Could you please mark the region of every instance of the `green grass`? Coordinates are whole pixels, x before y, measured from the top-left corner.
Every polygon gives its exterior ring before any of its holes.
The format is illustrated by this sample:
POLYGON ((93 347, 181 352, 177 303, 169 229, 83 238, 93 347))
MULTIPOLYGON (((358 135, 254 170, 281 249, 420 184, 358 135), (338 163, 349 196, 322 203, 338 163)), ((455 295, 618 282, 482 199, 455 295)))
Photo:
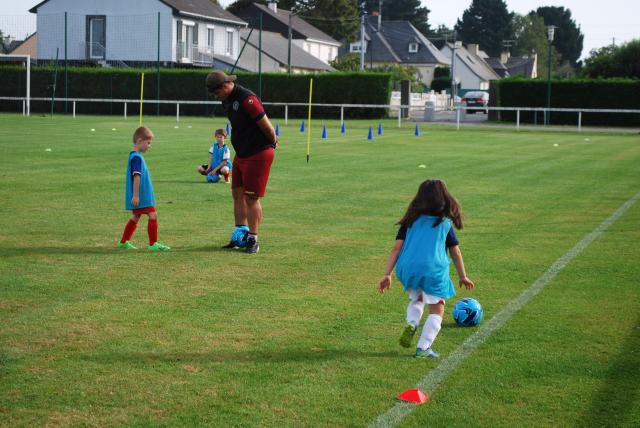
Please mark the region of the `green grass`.
MULTIPOLYGON (((124 170, 137 118, 93 117, 0 117, 0 426, 156 426, 365 426, 394 404, 396 394, 414 386, 438 361, 416 361, 396 343, 404 324, 406 297, 395 278, 391 291, 381 297, 376 291, 400 218, 422 179, 441 177, 461 203, 467 219, 459 236, 469 276, 477 283, 476 291, 459 291, 482 302, 487 321, 537 279, 555 261, 640 190, 640 139, 633 135, 523 132, 423 127, 421 137, 413 136, 413 125, 384 121, 385 136, 366 141, 369 122, 348 122, 348 136, 340 138, 338 122, 328 122, 329 140, 320 141, 321 121, 314 121, 311 163, 306 163, 306 137, 298 132, 299 120, 282 127, 281 141, 265 199, 260 254, 254 256, 220 250, 234 226, 229 185, 204 183, 194 169, 205 161, 214 129, 225 126, 225 119, 183 119, 176 130, 172 118, 144 118, 157 137, 146 158, 155 182, 160 238, 174 248, 170 253, 120 252, 115 247, 129 215, 124 209, 124 170)), ((549 285, 451 374, 425 404, 401 422, 401 426, 636 426, 640 417, 640 249, 640 205, 636 204, 567 266, 549 285)), ((476 330, 454 327, 449 306, 435 348, 445 358, 476 330)), ((132 241, 144 249, 147 227, 144 218, 132 241)))

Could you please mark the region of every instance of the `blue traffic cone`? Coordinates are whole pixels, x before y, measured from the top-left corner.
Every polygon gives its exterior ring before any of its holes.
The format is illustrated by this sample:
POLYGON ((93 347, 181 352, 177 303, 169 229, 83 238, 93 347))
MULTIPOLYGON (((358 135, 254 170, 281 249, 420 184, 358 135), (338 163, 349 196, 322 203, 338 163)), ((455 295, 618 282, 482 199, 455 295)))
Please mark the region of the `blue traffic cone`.
POLYGON ((342 122, 341 128, 341 132, 342 134, 346 134, 346 123, 344 122, 342 122))
POLYGON ((378 135, 383 135, 383 130, 382 125, 380 122, 378 125, 378 135))
POLYGON ((372 141, 373 139, 373 132, 372 127, 369 127, 368 135, 367 139, 372 141))
POLYGON ((300 127, 300 131, 302 134, 305 130, 305 123, 306 122, 302 121, 300 127))
POLYGON ((416 136, 420 136, 420 129, 418 124, 416 124, 414 135, 416 136))
POLYGON ((328 138, 326 126, 323 126, 322 134, 321 137, 322 139, 326 139, 328 138))
POLYGON ((229 123, 227 123, 226 126, 226 130, 227 136, 230 136, 231 134, 231 128, 229 123))
POLYGON ((280 137, 280 130, 279 125, 276 125, 275 132, 276 136, 279 137, 280 137))

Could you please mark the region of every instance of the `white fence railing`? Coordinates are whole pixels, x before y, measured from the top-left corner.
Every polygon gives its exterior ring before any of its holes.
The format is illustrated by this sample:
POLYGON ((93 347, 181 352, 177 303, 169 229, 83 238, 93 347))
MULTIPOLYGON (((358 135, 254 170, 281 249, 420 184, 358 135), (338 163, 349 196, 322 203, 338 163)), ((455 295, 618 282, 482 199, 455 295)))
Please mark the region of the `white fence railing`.
MULTIPOLYGON (((640 116, 640 109, 589 109, 522 107, 486 107, 490 111, 508 111, 516 113, 515 130, 523 128, 520 119, 521 112, 538 112, 546 115, 552 112, 576 113, 576 128, 579 133, 582 129, 582 113, 631 114, 640 116)), ((124 118, 127 119, 127 107, 130 103, 136 106, 140 104, 140 99, 110 99, 56 98, 57 103, 72 102, 72 116, 76 116, 76 108, 78 103, 122 103, 124 118)), ((428 117, 430 109, 436 110, 433 106, 396 105, 398 127, 401 127, 402 120, 414 117, 410 112, 417 110, 421 112, 420 118, 428 117), (409 111, 408 117, 402 117, 402 110, 409 111)), ((146 104, 175 104, 176 121, 180 122, 180 105, 221 105, 220 101, 159 100, 158 100, 142 100, 146 104)), ((391 109, 392 105, 366 104, 313 104, 313 108, 340 108, 340 121, 344 123, 345 109, 354 108, 391 109)), ((477 107, 467 107, 462 104, 443 109, 455 115, 455 123, 458 129, 463 125, 478 124, 477 121, 467 121, 467 110, 477 110, 477 107)), ((26 97, 0 97, 1 100, 22 102, 22 112, 23 116, 29 116, 28 101, 51 101, 51 98, 33 97, 28 100, 26 97)), ((307 107, 308 103, 263 102, 262 104, 268 106, 279 106, 284 107, 284 115, 285 125, 288 124, 288 113, 289 107, 307 107)), ((639 127, 618 128, 623 129, 630 129, 634 131, 639 127)), ((558 129, 556 126, 548 129, 558 129)))

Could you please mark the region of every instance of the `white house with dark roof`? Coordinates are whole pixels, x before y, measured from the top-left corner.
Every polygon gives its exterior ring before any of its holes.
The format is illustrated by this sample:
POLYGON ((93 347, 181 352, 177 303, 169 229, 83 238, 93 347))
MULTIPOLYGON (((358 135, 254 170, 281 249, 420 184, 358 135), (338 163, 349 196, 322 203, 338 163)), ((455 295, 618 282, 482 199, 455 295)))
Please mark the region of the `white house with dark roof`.
POLYGON ((441 48, 441 53, 451 59, 453 73, 453 77, 459 84, 461 88, 470 89, 488 90, 490 81, 497 80, 501 78, 487 62, 488 57, 484 52, 480 50, 478 44, 469 44, 465 47, 461 45, 456 45, 454 50, 453 43, 447 43, 441 48), (452 55, 455 50, 455 56, 452 55))
POLYGON ((338 50, 342 44, 290 11, 278 8, 276 2, 272 1, 267 6, 257 3, 252 3, 248 5, 240 11, 234 11, 237 15, 247 22, 254 28, 258 27, 259 18, 262 13, 262 27, 264 31, 280 33, 288 41, 289 20, 291 17, 292 37, 292 43, 327 64, 338 56, 338 50))
MULTIPOLYGON (((408 21, 383 21, 380 16, 369 16, 365 21, 365 38, 364 55, 365 67, 375 67, 386 64, 393 63, 416 67, 419 80, 428 86, 432 83, 435 68, 449 65, 450 59, 441 53, 427 38, 408 21)), ((360 53, 360 40, 352 43, 346 43, 341 47, 340 56, 350 53, 360 53)))
POLYGON ((56 50, 60 59, 64 59, 65 43, 65 26, 67 30, 66 47, 68 60, 80 62, 92 61, 103 65, 115 63, 129 65, 160 61, 163 65, 182 64, 211 66, 216 57, 237 59, 240 48, 239 30, 247 26, 245 22, 208 0, 45 0, 33 7, 30 12, 37 14, 38 56, 39 60, 52 60, 56 58, 56 50))

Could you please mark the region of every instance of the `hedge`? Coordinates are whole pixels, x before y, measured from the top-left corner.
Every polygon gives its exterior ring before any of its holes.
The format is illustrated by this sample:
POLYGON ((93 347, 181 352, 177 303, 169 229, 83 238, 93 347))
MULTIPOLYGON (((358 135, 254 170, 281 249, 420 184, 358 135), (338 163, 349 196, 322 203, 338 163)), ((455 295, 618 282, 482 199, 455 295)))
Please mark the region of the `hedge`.
MULTIPOLYGON (((283 102, 308 103, 309 79, 313 78, 313 102, 329 104, 371 104, 388 105, 391 93, 391 75, 387 73, 336 72, 316 75, 290 75, 282 73, 268 73, 262 75, 262 101, 267 102, 283 102)), ((66 95, 70 98, 139 99, 140 73, 145 72, 144 100, 158 99, 157 88, 158 75, 156 69, 74 68, 68 68, 68 90, 66 95)), ((160 69, 160 100, 206 101, 211 100, 205 88, 205 78, 209 70, 203 69, 160 69)), ((25 93, 26 78, 24 69, 17 66, 1 66, 0 71, 0 96, 23 97, 25 93)), ((31 68, 31 96, 51 98, 55 71, 51 66, 31 68)), ((84 114, 123 114, 123 103, 80 103, 76 109, 84 114)), ((180 104, 180 115, 223 115, 220 106, 180 104)), ((351 109, 345 109, 345 118, 380 118, 386 115, 386 109, 351 109)), ((236 73, 239 83, 257 93, 258 85, 258 75, 254 73, 236 73)), ((59 69, 57 77, 56 98, 65 97, 65 69, 59 69)), ((313 111, 314 117, 339 117, 339 108, 318 108, 313 111)), ((51 108, 50 102, 31 102, 31 111, 36 112, 48 112, 51 108)), ((16 102, 3 101, 0 105, 0 111, 18 111, 22 108, 16 102)), ((289 107, 289 117, 306 117, 307 107, 289 107)), ((165 115, 175 115, 175 104, 160 104, 159 113, 165 115)), ((269 115, 283 117, 284 107, 265 106, 269 115)), ((144 114, 157 114, 158 103, 144 103, 144 114)), ((54 111, 65 112, 65 102, 56 102, 54 111)), ((128 114, 138 114, 138 106, 129 104, 128 114)), ((72 106, 67 105, 68 112, 72 106)))
MULTIPOLYGON (((551 80, 551 108, 598 109, 640 109, 640 80, 626 79, 572 79, 570 80, 551 80)), ((538 79, 508 78, 491 82, 490 93, 490 106, 505 107, 547 107, 547 81, 538 79)), ((582 125, 625 126, 640 126, 640 113, 631 114, 609 113, 582 113, 582 125)), ((578 113, 551 112, 550 117, 550 124, 577 125, 578 119, 578 113)), ((520 122, 527 123, 543 123, 543 112, 538 112, 536 117, 534 112, 528 112, 520 111, 520 122)), ((492 111, 490 118, 505 121, 516 122, 516 111, 492 111)))

